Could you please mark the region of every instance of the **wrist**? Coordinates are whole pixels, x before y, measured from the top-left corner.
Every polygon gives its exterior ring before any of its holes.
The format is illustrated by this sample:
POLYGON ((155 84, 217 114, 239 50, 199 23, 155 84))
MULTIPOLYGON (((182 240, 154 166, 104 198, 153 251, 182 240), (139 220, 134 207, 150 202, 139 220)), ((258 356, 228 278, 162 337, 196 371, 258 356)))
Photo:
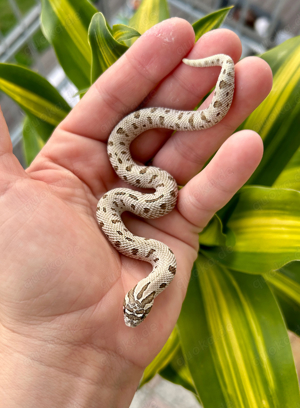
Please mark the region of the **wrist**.
POLYGON ((40 406, 46 408, 56 406, 63 408, 97 408, 101 407, 112 408, 122 408, 129 407, 142 374, 142 369, 113 353, 103 350, 99 350, 86 344, 70 345, 61 344, 51 341, 47 342, 34 339, 25 338, 2 329, 0 348, 1 367, 0 372, 0 407, 10 408, 40 406))

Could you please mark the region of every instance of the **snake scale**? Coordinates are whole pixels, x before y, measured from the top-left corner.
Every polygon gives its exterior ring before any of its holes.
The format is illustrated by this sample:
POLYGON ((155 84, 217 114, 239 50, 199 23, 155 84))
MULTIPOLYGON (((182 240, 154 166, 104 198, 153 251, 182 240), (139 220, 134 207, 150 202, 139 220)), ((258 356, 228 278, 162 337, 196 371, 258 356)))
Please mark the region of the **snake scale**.
POLYGON ((123 308, 125 324, 130 327, 136 327, 144 320, 151 310, 155 299, 171 282, 176 272, 176 259, 171 249, 161 242, 154 240, 133 235, 124 225, 120 215, 125 211, 129 211, 143 218, 152 219, 168 214, 175 207, 178 194, 178 188, 175 179, 165 171, 155 167, 137 165, 133 160, 130 153, 130 143, 145 130, 156 128, 163 128, 178 131, 191 131, 210 128, 219 122, 227 114, 232 102, 234 90, 234 62, 228 55, 219 54, 210 57, 196 60, 182 59, 185 64, 196 67, 221 66, 221 71, 219 75, 212 101, 207 109, 195 111, 181 111, 160 107, 153 107, 137 110, 127 116, 116 125, 109 137, 107 148, 109 158, 112 166, 120 178, 135 187, 155 189, 155 193, 144 193, 126 188, 118 188, 108 191, 98 202, 96 214, 97 220, 107 238, 118 252, 126 256, 151 263, 153 267, 152 272, 145 278, 139 281, 125 296, 123 308))

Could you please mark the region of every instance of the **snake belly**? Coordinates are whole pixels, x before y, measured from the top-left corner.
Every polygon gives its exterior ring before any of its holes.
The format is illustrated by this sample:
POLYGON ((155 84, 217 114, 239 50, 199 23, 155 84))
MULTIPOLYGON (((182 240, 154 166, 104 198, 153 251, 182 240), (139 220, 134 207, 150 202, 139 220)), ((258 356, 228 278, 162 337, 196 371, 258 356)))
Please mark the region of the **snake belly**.
POLYGON ((210 57, 196 60, 182 59, 185 64, 196 67, 221 66, 221 71, 219 75, 212 101, 207 109, 195 111, 182 111, 159 107, 153 107, 138 110, 128 115, 115 126, 108 140, 107 149, 110 161, 114 169, 120 178, 135 187, 155 189, 155 193, 143 193, 126 188, 118 188, 108 191, 98 202, 96 213, 97 221, 107 238, 118 252, 126 256, 151 263, 154 268, 147 277, 139 281, 125 296, 123 307, 125 325, 132 327, 136 327, 144 320, 151 310, 155 299, 172 281, 176 272, 176 260, 172 250, 163 243, 153 239, 149 239, 133 235, 125 226, 121 218, 122 212, 129 211, 142 218, 153 219, 166 215, 173 210, 176 204, 178 193, 177 183, 171 175, 164 170, 154 167, 137 165, 133 160, 130 153, 130 145, 133 140, 146 130, 157 128, 163 128, 172 130, 191 131, 210 128, 221 121, 227 113, 231 105, 234 92, 234 62, 229 56, 221 54, 210 57))

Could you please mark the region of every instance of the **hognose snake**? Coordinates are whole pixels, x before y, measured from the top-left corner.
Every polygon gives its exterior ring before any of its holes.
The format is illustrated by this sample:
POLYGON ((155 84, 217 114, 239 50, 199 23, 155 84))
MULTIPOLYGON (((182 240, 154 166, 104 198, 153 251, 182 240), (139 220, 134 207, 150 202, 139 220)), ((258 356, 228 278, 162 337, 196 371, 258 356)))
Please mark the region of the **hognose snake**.
POLYGON ((165 171, 155 167, 137 165, 133 160, 130 153, 130 143, 145 130, 156 128, 163 128, 173 130, 190 131, 210 128, 219 122, 227 114, 233 98, 234 88, 234 63, 228 55, 220 54, 197 60, 183 59, 184 64, 197 67, 222 66, 215 89, 213 98, 208 108, 200 111, 181 111, 159 107, 141 109, 128 115, 116 125, 109 137, 107 148, 109 158, 112 165, 119 177, 131 185, 136 187, 156 189, 154 193, 143 193, 125 188, 116 188, 104 194, 98 203, 96 212, 97 220, 107 238, 116 249, 123 255, 151 263, 153 267, 152 272, 145 278, 141 280, 126 294, 123 307, 125 324, 130 327, 136 327, 144 320, 151 310, 154 300, 171 282, 176 272, 176 259, 171 249, 161 242, 133 235, 124 225, 120 215, 125 211, 129 211, 141 217, 151 219, 160 217, 169 213, 176 205, 178 189, 175 179, 165 171))

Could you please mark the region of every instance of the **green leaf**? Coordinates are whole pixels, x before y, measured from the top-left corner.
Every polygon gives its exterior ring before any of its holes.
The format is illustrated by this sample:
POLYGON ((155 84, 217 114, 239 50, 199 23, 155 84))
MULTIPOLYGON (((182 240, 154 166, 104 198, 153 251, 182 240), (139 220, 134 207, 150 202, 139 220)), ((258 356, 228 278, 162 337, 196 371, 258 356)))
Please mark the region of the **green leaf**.
POLYGON ((91 84, 124 53, 128 48, 126 45, 122 44, 115 40, 113 36, 112 31, 102 13, 99 12, 93 16, 89 29, 89 41, 92 52, 92 59, 91 84))
MULTIPOLYGON (((30 117, 28 116, 27 116, 24 121, 23 128, 23 145, 26 163, 27 163, 28 167, 45 144, 43 141, 36 130, 35 126, 32 122, 30 117)), ((38 121, 40 120, 36 118, 37 122, 38 121)))
POLYGON ((226 244, 226 236, 223 232, 223 227, 221 219, 219 218, 217 214, 215 214, 208 224, 204 229, 199 235, 199 243, 204 245, 211 246, 221 246, 226 244))
POLYGON ((143 374, 142 379, 140 383, 140 388, 146 383, 152 379, 157 373, 167 366, 177 352, 180 347, 179 339, 178 334, 176 327, 175 327, 169 338, 163 348, 160 352, 150 364, 146 368, 143 374))
POLYGON ((265 273, 279 268, 291 261, 300 259, 300 192, 294 190, 249 186, 243 188, 236 196, 237 204, 226 225, 235 236, 235 244, 211 248, 207 247, 201 247, 201 251, 208 257, 227 266, 232 269, 250 273, 265 273))
POLYGON ((54 87, 44 78, 35 72, 19 66, 11 64, 0 64, 0 89, 15 101, 27 114, 30 114, 53 126, 57 126, 66 116, 70 110, 70 107, 64 99, 54 87))
POLYGON ((150 28, 156 24, 170 17, 167 1, 165 0, 143 0, 141 4, 136 12, 130 20, 129 25, 137 30, 141 35, 150 28))
POLYGON ((292 352, 283 319, 274 296, 262 276, 250 275, 232 271, 214 263, 200 255, 194 266, 187 294, 178 322, 178 326, 182 349, 196 388, 205 408, 223 407, 228 408, 263 408, 299 407, 300 399, 298 382, 292 352))
POLYGON ((180 385, 190 391, 194 393, 199 401, 199 398, 195 389, 193 381, 188 367, 185 362, 185 360, 180 346, 175 354, 172 359, 167 366, 162 369, 159 373, 163 378, 175 384, 180 385))
POLYGON ((300 189, 300 149, 298 149, 282 172, 279 176, 275 181, 273 185, 273 187, 282 188, 287 188, 294 189, 299 191, 300 189))
POLYGON ((192 24, 195 34, 195 41, 197 41, 201 36, 207 32, 220 27, 224 21, 227 16, 229 12, 233 7, 234 6, 230 6, 230 7, 223 8, 211 13, 200 19, 192 24))
POLYGON ((246 120, 238 129, 252 129, 260 134, 264 142, 264 156, 259 166, 249 180, 247 184, 258 184, 268 186, 272 185, 300 145, 299 131, 300 125, 300 106, 299 102, 300 82, 300 36, 288 40, 260 56, 268 62, 272 69, 274 77, 273 88, 270 94, 265 100, 246 120))
POLYGON ((42 0, 42 9, 41 20, 43 33, 47 39, 53 46, 59 61, 66 74, 79 90, 90 86, 91 58, 91 51, 88 42, 88 28, 93 15, 97 12, 97 9, 86 0, 42 0))
POLYGON ((300 263, 296 261, 288 264, 281 268, 280 270, 271 272, 264 275, 265 279, 270 285, 279 303, 287 325, 289 329, 300 336, 300 267, 300 263))
POLYGON ((131 38, 139 37, 141 34, 133 28, 123 24, 115 24, 117 25, 113 25, 113 36, 115 40, 119 42, 122 41, 127 41, 133 39, 131 38))

